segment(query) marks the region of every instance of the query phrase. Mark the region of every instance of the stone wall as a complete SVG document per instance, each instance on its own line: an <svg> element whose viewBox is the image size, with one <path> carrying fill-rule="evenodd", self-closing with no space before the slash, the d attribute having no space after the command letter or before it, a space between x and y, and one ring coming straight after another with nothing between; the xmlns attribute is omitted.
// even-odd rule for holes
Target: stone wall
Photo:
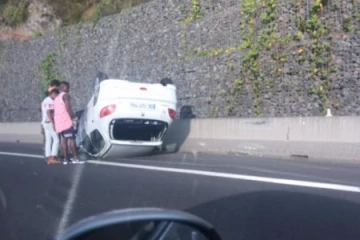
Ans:
<svg viewBox="0 0 360 240"><path fill-rule="evenodd" d="M157 82L164 77L171 77L178 88L179 110L184 106L191 106L196 117L244 117L319 116L324 114L324 109L330 107L334 115L360 115L360 17L360 2L356 0L328 0L318 9L312 10L318 0L302 1L277 0L259 1L257 5L253 5L253 0L155 0L114 16L106 17L97 22L68 27L53 36L36 39L20 43L12 42L0 42L0 73L2 85L0 89L0 121L37 121L40 117L41 85L44 69L39 65L48 54L56 53L56 70L63 78L71 83L72 89L71 93L76 110L86 104L92 92L92 84L96 69L106 72L111 77L148 82Z"/></svg>

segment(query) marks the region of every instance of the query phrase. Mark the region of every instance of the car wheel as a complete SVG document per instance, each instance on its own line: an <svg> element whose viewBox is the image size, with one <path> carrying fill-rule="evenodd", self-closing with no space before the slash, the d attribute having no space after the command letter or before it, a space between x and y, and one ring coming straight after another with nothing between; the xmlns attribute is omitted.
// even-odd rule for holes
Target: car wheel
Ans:
<svg viewBox="0 0 360 240"><path fill-rule="evenodd" d="M165 78L160 81L160 83L164 86L169 85L167 84L173 85L173 81L169 78Z"/></svg>

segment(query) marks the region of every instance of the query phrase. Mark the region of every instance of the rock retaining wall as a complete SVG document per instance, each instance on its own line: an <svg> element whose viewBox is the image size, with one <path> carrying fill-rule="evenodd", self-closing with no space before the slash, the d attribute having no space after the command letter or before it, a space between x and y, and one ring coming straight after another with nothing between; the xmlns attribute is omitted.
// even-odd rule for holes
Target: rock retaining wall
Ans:
<svg viewBox="0 0 360 240"><path fill-rule="evenodd" d="M273 0L263 1L244 0L156 0L116 15L103 18L96 22L64 28L57 34L20 43L12 42L0 42L0 73L2 85L0 89L0 121L36 121L40 119L41 83L48 74L58 75L71 83L71 93L76 110L87 103L92 91L92 84L96 69L106 72L111 77L155 83L164 77L171 77L178 89L179 109L191 109L192 113L183 115L200 117L253 117L322 116L326 108L331 108L334 115L360 115L360 2L356 0L329 0L322 3L318 0L306 1ZM49 55L53 55L54 65L49 64Z"/></svg>

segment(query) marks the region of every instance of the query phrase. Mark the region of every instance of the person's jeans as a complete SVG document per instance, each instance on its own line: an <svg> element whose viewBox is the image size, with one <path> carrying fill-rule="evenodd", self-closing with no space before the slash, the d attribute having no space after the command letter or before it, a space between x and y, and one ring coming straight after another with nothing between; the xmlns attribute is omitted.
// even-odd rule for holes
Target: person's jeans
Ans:
<svg viewBox="0 0 360 240"><path fill-rule="evenodd" d="M59 143L60 143L58 134L55 131L52 124L50 123L43 123L44 130L45 136L45 156L48 157L52 156L56 156L58 155L59 147Z"/></svg>
<svg viewBox="0 0 360 240"><path fill-rule="evenodd" d="M75 142L77 147L80 147L80 139L81 141L79 134L76 134L75 137Z"/></svg>

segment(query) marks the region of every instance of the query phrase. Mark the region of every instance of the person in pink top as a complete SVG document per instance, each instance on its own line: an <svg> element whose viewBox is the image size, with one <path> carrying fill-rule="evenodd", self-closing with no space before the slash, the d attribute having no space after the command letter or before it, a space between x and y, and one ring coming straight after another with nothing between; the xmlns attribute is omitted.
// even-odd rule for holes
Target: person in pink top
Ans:
<svg viewBox="0 0 360 240"><path fill-rule="evenodd" d="M75 163L80 162L78 159L76 146L75 141L75 132L73 126L73 120L75 117L71 107L70 98L69 94L68 94L70 87L68 82L62 82L60 88L62 91L54 100L54 111L55 131L60 134L61 134L62 138L61 144L64 156L64 164L67 164L69 162ZM73 159L69 158L68 146L70 142L70 144Z"/></svg>

